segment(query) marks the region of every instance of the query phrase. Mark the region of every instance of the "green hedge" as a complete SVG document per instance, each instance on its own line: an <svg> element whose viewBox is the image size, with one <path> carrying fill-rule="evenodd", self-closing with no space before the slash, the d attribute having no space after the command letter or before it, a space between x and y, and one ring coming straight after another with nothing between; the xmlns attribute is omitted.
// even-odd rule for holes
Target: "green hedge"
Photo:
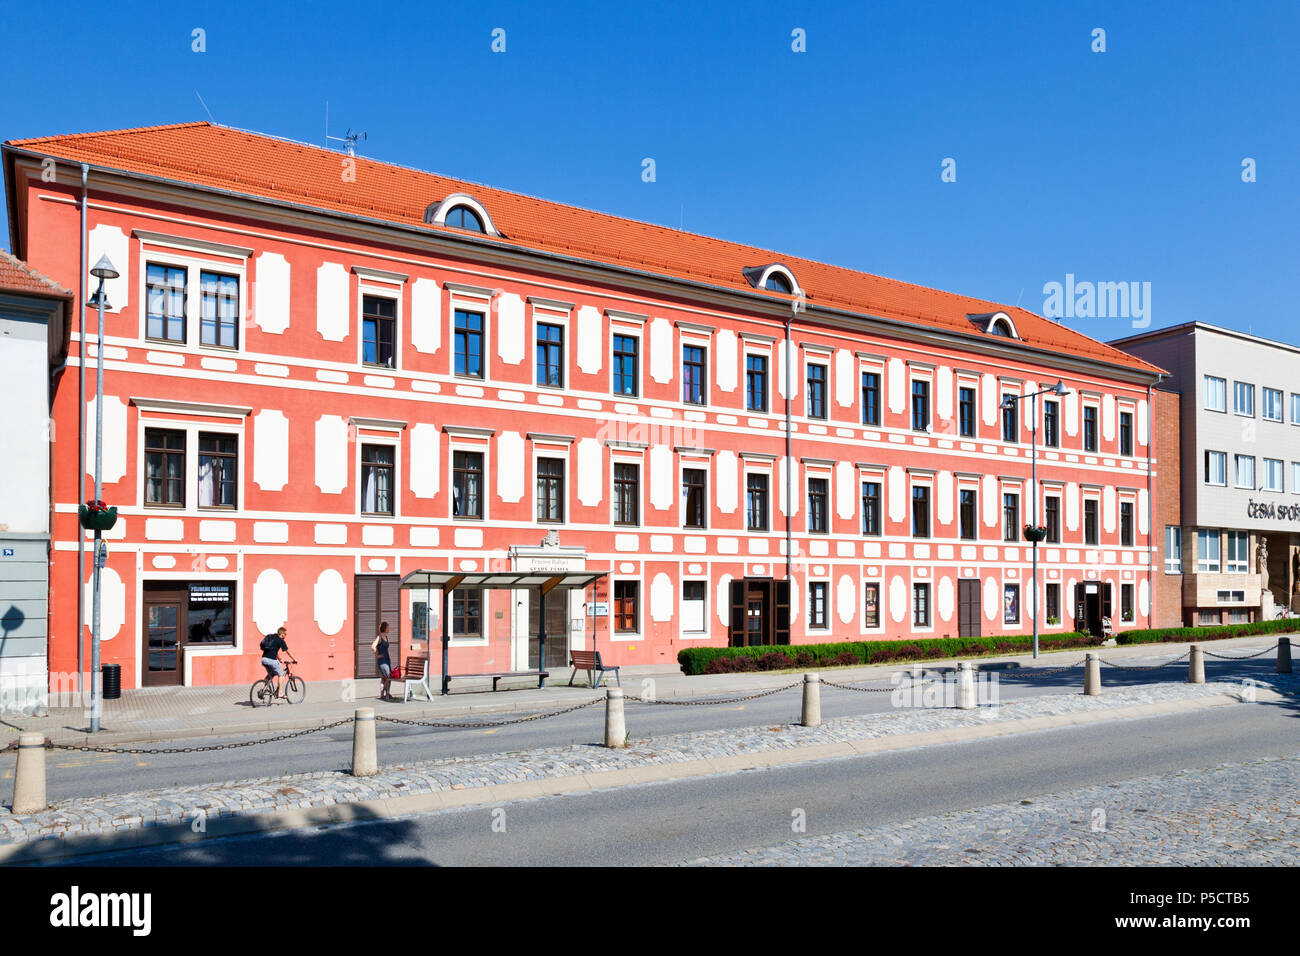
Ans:
<svg viewBox="0 0 1300 956"><path fill-rule="evenodd" d="M1275 619L1244 624L1198 627L1165 628L1123 631L1116 634L1116 640L1119 645L1153 643L1205 641L1257 635L1300 631L1300 619Z"/></svg>
<svg viewBox="0 0 1300 956"><path fill-rule="evenodd" d="M929 660L997 653L1023 653L1033 649L1033 635L1006 635L986 638L954 638L851 642L750 647L693 647L679 651L678 660L683 672L688 675L742 671L778 670L797 667L849 666L919 660ZM1076 631L1040 636L1040 646L1049 649L1095 646L1102 640Z"/></svg>

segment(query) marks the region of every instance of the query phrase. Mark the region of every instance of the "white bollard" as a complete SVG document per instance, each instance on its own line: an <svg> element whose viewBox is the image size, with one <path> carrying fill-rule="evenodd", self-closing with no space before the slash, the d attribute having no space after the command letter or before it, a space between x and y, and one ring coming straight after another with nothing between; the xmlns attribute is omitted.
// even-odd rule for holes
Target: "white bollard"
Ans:
<svg viewBox="0 0 1300 956"><path fill-rule="evenodd" d="M809 727L819 726L821 722L820 701L820 680L819 675L812 673L806 673L804 677L802 711L802 726Z"/></svg>
<svg viewBox="0 0 1300 956"><path fill-rule="evenodd" d="M977 701L974 680L974 668L970 662L958 662L957 670L956 707L960 709L976 709Z"/></svg>
<svg viewBox="0 0 1300 956"><path fill-rule="evenodd" d="M360 777L378 774L376 738L375 733L375 710L371 708L357 708L354 715L354 735L351 774Z"/></svg>
<svg viewBox="0 0 1300 956"><path fill-rule="evenodd" d="M621 748L625 746L627 738L624 709L624 696L620 687L607 688L607 702L605 726L605 746L609 748Z"/></svg>
<svg viewBox="0 0 1300 956"><path fill-rule="evenodd" d="M1204 662L1203 651L1199 644L1191 644L1190 651L1188 682L1195 684L1205 684Z"/></svg>
<svg viewBox="0 0 1300 956"><path fill-rule="evenodd" d="M1288 674L1292 673L1292 658L1290 641L1288 637L1281 637L1278 642L1276 672L1279 674Z"/></svg>
<svg viewBox="0 0 1300 956"><path fill-rule="evenodd" d="M1088 652L1086 656L1085 678L1083 694L1091 696L1099 696L1101 692L1100 661L1098 653Z"/></svg>
<svg viewBox="0 0 1300 956"><path fill-rule="evenodd" d="M19 738L12 809L14 814L34 813L45 810L48 806L46 796L45 737L37 733L22 733Z"/></svg>

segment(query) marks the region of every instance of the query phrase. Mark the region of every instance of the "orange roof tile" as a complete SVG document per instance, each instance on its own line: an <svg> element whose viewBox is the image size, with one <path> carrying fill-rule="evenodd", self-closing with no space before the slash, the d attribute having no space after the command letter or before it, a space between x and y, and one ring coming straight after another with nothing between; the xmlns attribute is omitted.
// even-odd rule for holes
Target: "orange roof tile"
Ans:
<svg viewBox="0 0 1300 956"><path fill-rule="evenodd" d="M347 214L364 216L435 231L446 228L423 223L424 209L454 192L468 192L485 206L502 235L500 244L574 257L720 287L753 292L741 269L780 261L791 269L811 304L975 335L967 315L1004 311L1010 315L1024 344L1147 372L1160 370L1136 357L1024 309L928 288L832 265L558 203L357 156L355 182L340 179L340 152L204 122L10 141L7 146L62 159Z"/></svg>
<svg viewBox="0 0 1300 956"><path fill-rule="evenodd" d="M71 298L74 294L53 280L36 271L6 251L0 249L0 291L34 294L48 297Z"/></svg>

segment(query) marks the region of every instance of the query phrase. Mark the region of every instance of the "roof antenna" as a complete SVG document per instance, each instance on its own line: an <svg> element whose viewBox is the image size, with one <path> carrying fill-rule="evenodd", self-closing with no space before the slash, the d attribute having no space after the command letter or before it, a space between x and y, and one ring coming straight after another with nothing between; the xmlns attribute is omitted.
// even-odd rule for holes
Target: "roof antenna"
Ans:
<svg viewBox="0 0 1300 956"><path fill-rule="evenodd" d="M209 120L216 126L216 122L203 99L197 90L195 90L196 95L208 116Z"/></svg>
<svg viewBox="0 0 1300 956"><path fill-rule="evenodd" d="M358 140L364 141L367 137L366 132L355 132L350 127L344 137L340 137L330 136L327 132L326 139L346 143L345 147L349 156L355 156L355 147Z"/></svg>

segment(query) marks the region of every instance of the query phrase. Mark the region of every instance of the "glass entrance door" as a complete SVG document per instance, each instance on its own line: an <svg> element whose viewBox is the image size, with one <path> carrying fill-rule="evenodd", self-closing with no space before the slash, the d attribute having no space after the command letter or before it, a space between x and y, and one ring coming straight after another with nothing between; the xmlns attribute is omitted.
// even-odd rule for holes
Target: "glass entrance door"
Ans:
<svg viewBox="0 0 1300 956"><path fill-rule="evenodd" d="M143 686L160 686L179 685L182 680L180 649L183 635L182 606L179 601L158 601L145 604L145 666L142 671Z"/></svg>

